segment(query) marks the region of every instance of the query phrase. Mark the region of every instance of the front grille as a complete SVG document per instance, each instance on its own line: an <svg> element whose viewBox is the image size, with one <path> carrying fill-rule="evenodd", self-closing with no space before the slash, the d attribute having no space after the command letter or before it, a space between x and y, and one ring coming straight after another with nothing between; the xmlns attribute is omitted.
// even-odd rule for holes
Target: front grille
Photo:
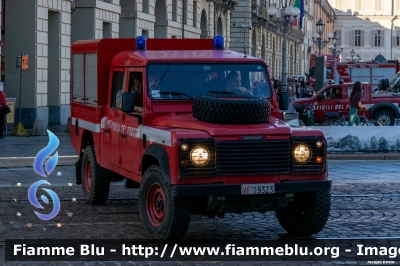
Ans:
<svg viewBox="0 0 400 266"><path fill-rule="evenodd" d="M311 158L305 163L299 163L294 160L293 171L295 173L319 173L324 172L326 159L325 154L326 143L323 138L318 136L319 137L294 137L294 148L298 144L305 144L311 148ZM316 148L316 141L322 141L324 145L320 148ZM323 163L316 163L316 156L322 157Z"/></svg>
<svg viewBox="0 0 400 266"><path fill-rule="evenodd" d="M222 141L216 142L216 175L248 175L271 174L286 174L291 172L291 144L290 140L275 140L271 141Z"/></svg>

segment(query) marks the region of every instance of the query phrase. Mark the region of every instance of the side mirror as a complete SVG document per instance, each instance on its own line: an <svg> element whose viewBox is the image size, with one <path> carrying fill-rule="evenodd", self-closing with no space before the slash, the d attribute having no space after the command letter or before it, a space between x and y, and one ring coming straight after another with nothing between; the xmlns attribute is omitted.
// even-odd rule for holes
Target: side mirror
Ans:
<svg viewBox="0 0 400 266"><path fill-rule="evenodd" d="M279 109L282 110L288 110L289 108L289 94L286 90L285 92L280 92L279 103Z"/></svg>
<svg viewBox="0 0 400 266"><path fill-rule="evenodd" d="M130 92L126 93L123 93L122 96L122 108L121 108L123 112L127 113L135 111L134 110L134 104L135 94Z"/></svg>
<svg viewBox="0 0 400 266"><path fill-rule="evenodd" d="M320 100L324 100L325 98L323 94L319 94L321 95L318 95L317 99Z"/></svg>

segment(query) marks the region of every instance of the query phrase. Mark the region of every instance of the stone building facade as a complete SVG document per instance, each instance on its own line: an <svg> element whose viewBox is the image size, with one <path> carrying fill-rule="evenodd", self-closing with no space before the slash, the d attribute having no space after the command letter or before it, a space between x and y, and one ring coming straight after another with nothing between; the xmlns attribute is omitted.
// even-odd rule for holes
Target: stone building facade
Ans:
<svg viewBox="0 0 400 266"><path fill-rule="evenodd" d="M340 36L340 41L345 47L342 56L342 60L353 60L368 61L374 58L380 54L388 60L400 59L400 19L398 15L400 12L400 1L396 0L370 0L366 1L358 0L329 0L337 15L337 19L335 22L335 28L338 32ZM355 58L351 58L351 50L354 49L355 54Z"/></svg>
<svg viewBox="0 0 400 266"><path fill-rule="evenodd" d="M281 77L282 71L282 53L283 35L277 24L271 21L267 13L268 7L272 6L276 7L279 13L280 8L279 1L275 0L268 1L264 0L254 0L252 1L240 1L235 10L231 11L231 28L230 49L264 59L268 65L270 70L271 76L277 78ZM299 74L304 73L305 67L307 46L304 42L304 32L299 30L297 26L293 26L288 35L287 52L287 57L288 75ZM245 26L251 24L251 28Z"/></svg>
<svg viewBox="0 0 400 266"><path fill-rule="evenodd" d="M325 27L322 36L322 40L328 40L327 35L329 33L333 33L334 31L334 24L336 19L336 15L335 11L327 0L314 0L314 8L313 13L314 21L313 28L312 32L313 36L318 37L318 35L316 31L316 24L320 18L324 23ZM321 54L330 54L330 51L328 47L330 43L321 49ZM313 44L313 53L318 53L318 46L315 44Z"/></svg>
<svg viewBox="0 0 400 266"><path fill-rule="evenodd" d="M27 128L32 128L35 119L43 120L45 125L52 124L65 124L69 116L70 90L71 45L75 40L109 38L133 38L139 35L144 35L150 38L210 38L217 34L225 36L226 47L230 47L230 13L237 4L238 0L181 0L69 0L13 0L4 2L5 23L2 37L6 44L1 51L1 56L5 63L3 68L5 88L7 95L19 99L20 70L15 68L15 57L22 53L29 56L29 68L23 71L22 116L22 123ZM19 123L17 115L15 123ZM17 114L19 107L17 102Z"/></svg>
<svg viewBox="0 0 400 266"><path fill-rule="evenodd" d="M31 128L36 118L43 120L45 125L52 124L66 124L69 115L70 87L71 44L75 41L86 39L115 38L132 38L141 35L151 38L211 38L217 35L224 35L226 48L264 59L268 65L272 77L279 78L282 73L282 54L283 35L278 24L272 21L267 14L267 8L274 5L278 10L278 18L281 8L279 0L254 0L250 1L238 0L29 0L13 0L3 2L4 9L3 14L13 14L5 16L2 34L6 44L0 52L5 63L3 69L6 94L19 99L19 69L15 69L15 57L23 52L29 56L29 68L23 71L24 78L22 98L22 122L25 127ZM311 39L315 32L315 23L321 17L326 25L325 34L333 30L332 25L334 12L326 0L304 0L304 14L302 18L302 27L294 25L288 33L287 56L288 75L300 75L308 71L310 54L316 51ZM300 24L300 17L296 22ZM16 116L16 123L20 122Z"/></svg>

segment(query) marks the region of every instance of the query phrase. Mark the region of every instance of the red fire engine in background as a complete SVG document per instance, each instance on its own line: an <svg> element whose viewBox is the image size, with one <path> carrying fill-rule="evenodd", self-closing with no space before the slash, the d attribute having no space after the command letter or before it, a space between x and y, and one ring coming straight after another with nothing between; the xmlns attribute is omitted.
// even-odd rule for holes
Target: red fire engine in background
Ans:
<svg viewBox="0 0 400 266"><path fill-rule="evenodd" d="M340 62L340 56L336 54L336 64L335 81L340 77L342 78L344 82L356 82L354 81L368 82L372 84L372 88L374 91L378 87L379 81L383 79L387 79L391 80L400 70L400 66L398 60L390 60L387 62L382 63L380 62ZM333 55L329 54L321 54L321 56L326 56L326 79L333 79L334 63L334 59ZM317 54L312 54L310 58L310 78L314 78L314 71L316 66L316 62ZM308 81L312 83L312 79Z"/></svg>

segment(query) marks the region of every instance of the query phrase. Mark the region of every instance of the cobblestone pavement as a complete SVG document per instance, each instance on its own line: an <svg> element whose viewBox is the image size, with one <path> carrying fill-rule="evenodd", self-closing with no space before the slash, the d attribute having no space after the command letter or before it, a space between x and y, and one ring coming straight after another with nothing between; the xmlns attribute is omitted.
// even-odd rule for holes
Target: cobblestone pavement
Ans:
<svg viewBox="0 0 400 266"><path fill-rule="evenodd" d="M22 168L0 169L0 244L4 244L4 239L116 239L147 239L140 221L137 202L137 189L125 189L122 182L112 183L109 201L103 206L87 206L82 198L81 186L68 186L68 183L74 183L74 166L56 167L49 179L52 190L57 193L61 201L61 210L58 216L49 221L40 221L33 212L35 208L31 206L27 198L28 187L40 177L30 168ZM375 239L382 238L393 238L400 239L400 184L400 161L329 161L329 176L333 181L331 215L324 230L314 236L318 239L363 237ZM191 241L219 239L262 240L290 239L280 225L272 212L262 213L228 214L223 218L210 219L206 217L194 215L185 239ZM287 265L331 265L333 261L323 262L250 262L114 262L85 262L85 265L246 265L268 265L272 264ZM51 265L43 262L31 263L16 263L4 262L4 249L0 248L0 265ZM335 264L364 264L367 262L345 261L337 260ZM82 265L82 263L60 263L52 263L52 265ZM58 223L62 224L60 228L56 227ZM22 216L15 216L18 211ZM59 171L62 176L56 176ZM71 201L75 196L76 202ZM72 217L67 215L72 212ZM28 227L29 222L32 226Z"/></svg>

